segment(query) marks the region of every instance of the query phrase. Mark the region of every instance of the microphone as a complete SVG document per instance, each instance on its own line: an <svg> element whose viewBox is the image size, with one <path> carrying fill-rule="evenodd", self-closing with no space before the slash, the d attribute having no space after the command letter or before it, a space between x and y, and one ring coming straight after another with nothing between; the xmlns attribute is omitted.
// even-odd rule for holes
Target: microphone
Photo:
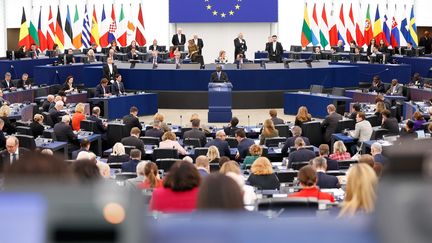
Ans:
<svg viewBox="0 0 432 243"><path fill-rule="evenodd" d="M10 68L13 69L14 69L14 65L10 65Z"/></svg>
<svg viewBox="0 0 432 243"><path fill-rule="evenodd" d="M248 126L250 126L250 115L248 115Z"/></svg>
<svg viewBox="0 0 432 243"><path fill-rule="evenodd" d="M182 126L182 115L180 115L180 126Z"/></svg>

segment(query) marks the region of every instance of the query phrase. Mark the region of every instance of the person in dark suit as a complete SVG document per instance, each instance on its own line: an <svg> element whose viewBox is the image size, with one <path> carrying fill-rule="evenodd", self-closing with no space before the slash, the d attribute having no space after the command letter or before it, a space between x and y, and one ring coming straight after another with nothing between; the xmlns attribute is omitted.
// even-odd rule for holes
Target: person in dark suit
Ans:
<svg viewBox="0 0 432 243"><path fill-rule="evenodd" d="M247 47L246 42L243 38L243 34L241 33L239 33L237 38L235 39L234 40L235 51L234 56L234 60L236 60L238 55L238 54L242 54L245 59L246 57L245 52L247 51Z"/></svg>
<svg viewBox="0 0 432 243"><path fill-rule="evenodd" d="M19 46L21 47L16 51L15 52L15 57L16 59L25 58L26 56L26 47L24 44L23 46Z"/></svg>
<svg viewBox="0 0 432 243"><path fill-rule="evenodd" d="M402 96L403 94L403 85L398 83L398 80L396 79L392 79L391 84L389 88L386 93L388 95L393 95Z"/></svg>
<svg viewBox="0 0 432 243"><path fill-rule="evenodd" d="M164 133L164 132L161 128L161 122L158 120L154 120L152 126L152 128L145 131L145 136L148 137L156 137L160 139L161 140Z"/></svg>
<svg viewBox="0 0 432 243"><path fill-rule="evenodd" d="M133 127L137 127L140 130L142 130L142 126L137 116L138 115L138 111L137 107L133 106L130 109L130 114L123 117L123 124L125 124L126 129L128 133L130 132Z"/></svg>
<svg viewBox="0 0 432 243"><path fill-rule="evenodd" d="M198 35L195 34L193 37L194 42L198 47L200 56L201 54L202 56L202 50L204 46L203 41L201 38L198 38Z"/></svg>
<svg viewBox="0 0 432 243"><path fill-rule="evenodd" d="M145 146L143 142L139 137L140 137L141 130L139 128L135 127L133 127L130 132L130 136L128 137L123 138L121 141L122 144L126 146L133 146L137 149L141 151L142 154L146 153L145 152Z"/></svg>
<svg viewBox="0 0 432 243"><path fill-rule="evenodd" d="M67 77L65 83L64 82L63 86L61 90L65 92L65 93L69 93L74 91L75 89L75 87L73 85L73 75L72 77L71 75Z"/></svg>
<svg viewBox="0 0 432 243"><path fill-rule="evenodd" d="M71 144L76 144L77 142L77 135L73 133L72 127L68 124L70 124L70 119L69 115L64 115L61 120L62 121L54 125L54 133L56 137L57 141L66 142L70 143Z"/></svg>
<svg viewBox="0 0 432 243"><path fill-rule="evenodd" d="M385 93L385 88L383 83L378 75L377 75L373 77L373 79L371 87L369 88L369 92L384 93Z"/></svg>
<svg viewBox="0 0 432 243"><path fill-rule="evenodd" d="M158 55L159 52L156 50L151 52L152 56L150 57L148 62L153 64L154 68L155 66L156 68L159 63L163 63L163 61Z"/></svg>
<svg viewBox="0 0 432 243"><path fill-rule="evenodd" d="M327 162L324 158L320 157L316 157L318 158L313 159L312 164L316 171L317 175L317 185L320 189L335 188L340 188L340 184L338 179L336 176L328 175L326 174L327 168Z"/></svg>
<svg viewBox="0 0 432 243"><path fill-rule="evenodd" d="M120 74L116 74L115 79L115 81L111 84L110 91L111 89L111 94L114 95L124 94L126 93L123 82L122 81L122 76Z"/></svg>
<svg viewBox="0 0 432 243"><path fill-rule="evenodd" d="M109 57L107 60L107 64L104 64L103 69L103 77L110 81L113 80L115 80L115 75L119 73L118 72L116 65L113 64L113 59Z"/></svg>
<svg viewBox="0 0 432 243"><path fill-rule="evenodd" d="M354 103L351 109L351 113L345 115L346 118L350 119L355 120L357 116L357 112L358 114L361 110L361 107L359 103Z"/></svg>
<svg viewBox="0 0 432 243"><path fill-rule="evenodd" d="M14 136L9 136L6 141L6 150L3 150L0 154L0 174L2 174L4 170L8 168L11 164L15 162L21 158L25 157L29 150L22 148L19 147L19 139Z"/></svg>
<svg viewBox="0 0 432 243"><path fill-rule="evenodd" d="M10 120L9 118L11 111L9 106L8 105L4 105L0 107L0 117L4 122L3 132L4 132L10 135L16 133L16 128L15 123Z"/></svg>
<svg viewBox="0 0 432 243"><path fill-rule="evenodd" d="M11 79L11 73L7 72L5 74L5 78L2 82L1 80L0 86L2 89L3 90L12 91L16 90L16 86L13 83Z"/></svg>
<svg viewBox="0 0 432 243"><path fill-rule="evenodd" d="M337 161L329 158L330 150L329 145L325 144L321 144L319 147L319 156L325 159L327 163L327 169L330 170L339 170L339 166Z"/></svg>
<svg viewBox="0 0 432 243"><path fill-rule="evenodd" d="M272 38L272 42L269 44L268 49L269 60L272 61L279 63L282 63L283 48L281 43L277 41L277 35L273 35Z"/></svg>
<svg viewBox="0 0 432 243"><path fill-rule="evenodd" d="M381 113L382 117L382 121L381 128L386 129L388 130L388 134L391 135L397 135L400 133L399 129L399 125L397 119L393 117L391 117L391 113L389 110L385 110Z"/></svg>
<svg viewBox="0 0 432 243"><path fill-rule="evenodd" d="M65 54L65 61L67 61L63 64L69 64L76 63L76 61L73 55L73 51L70 47L70 50L69 48L67 54ZM64 61L63 59L62 61Z"/></svg>
<svg viewBox="0 0 432 243"><path fill-rule="evenodd" d="M232 118L229 125L226 127L224 129L225 134L228 136L234 137L235 135L235 133L238 129L237 124L238 126L239 121L237 117L232 117Z"/></svg>
<svg viewBox="0 0 432 243"><path fill-rule="evenodd" d="M155 40L154 38L153 43L150 47L149 45L149 51L156 51L154 50L161 52L162 50L163 49L159 46L158 46L156 38Z"/></svg>
<svg viewBox="0 0 432 243"><path fill-rule="evenodd" d="M43 123L44 117L40 114L35 114L33 120L33 121L30 125L30 129L32 134L34 138L36 138L43 135L43 132L45 129L43 125Z"/></svg>
<svg viewBox="0 0 432 243"><path fill-rule="evenodd" d="M99 117L100 117L100 108L96 106L92 109L92 113L90 117L88 117L88 120L93 121L94 121L96 126L95 125L94 132L96 134L105 134L107 130L107 127Z"/></svg>
<svg viewBox="0 0 432 243"><path fill-rule="evenodd" d="M78 150L72 151L71 158L72 160L76 160L77 157L79 153L83 151L88 152L90 149L90 145L91 145L90 141L86 138L83 138L80 143L80 148Z"/></svg>
<svg viewBox="0 0 432 243"><path fill-rule="evenodd" d="M385 165L388 163L388 158L382 155L382 147L380 143L376 142L371 145L371 154L373 157L375 162L380 163L384 166Z"/></svg>
<svg viewBox="0 0 432 243"><path fill-rule="evenodd" d="M183 29L179 28L177 29L177 33L172 36L172 43L174 46L185 45L186 41L186 37L185 34L182 33L182 30Z"/></svg>
<svg viewBox="0 0 432 243"><path fill-rule="evenodd" d="M278 125L283 124L285 123L283 119L277 117L277 111L275 109L271 109L270 111L269 109L269 114L274 125Z"/></svg>
<svg viewBox="0 0 432 243"><path fill-rule="evenodd" d="M138 60L139 57L137 52L135 48L132 48L131 51L129 51L127 55L129 61L130 60Z"/></svg>
<svg viewBox="0 0 432 243"><path fill-rule="evenodd" d="M61 111L63 109L64 105L63 101L57 101L54 106L54 107L49 110L49 113L54 124L59 123L60 121L60 117L64 115L65 113Z"/></svg>
<svg viewBox="0 0 432 243"><path fill-rule="evenodd" d="M130 172L135 173L137 165L141 162L141 151L138 149L132 149L130 152L130 154L131 160L122 164L122 172Z"/></svg>
<svg viewBox="0 0 432 243"><path fill-rule="evenodd" d="M109 81L105 78L104 77L96 87L95 93L95 97L107 97L111 96L110 89L108 85Z"/></svg>
<svg viewBox="0 0 432 243"><path fill-rule="evenodd" d="M301 137L297 138L296 137L295 144L296 151L293 152L289 154L288 160L289 162L288 168L291 168L292 163L308 161L316 157L315 152L312 151L304 147L306 146L304 141Z"/></svg>
<svg viewBox="0 0 432 243"><path fill-rule="evenodd" d="M225 141L226 135L224 131L222 130L220 130L216 132L216 138L210 141L206 144L205 143L205 147L215 146L217 147L219 151L220 157L225 156L229 157L230 155L230 149L227 141Z"/></svg>
<svg viewBox="0 0 432 243"><path fill-rule="evenodd" d="M4 123L3 119L0 118L0 150L3 150L6 146L6 138L3 132Z"/></svg>
<svg viewBox="0 0 432 243"><path fill-rule="evenodd" d="M336 107L332 104L331 104L327 106L327 111L329 115L322 121L321 126L323 128L324 132L324 140L326 143L330 143L331 139L331 135L336 132L338 124L338 121L342 120L343 118L340 114L336 113Z"/></svg>
<svg viewBox="0 0 432 243"><path fill-rule="evenodd" d="M127 47L126 51L129 52L130 52L132 48L138 49L139 46L137 44L135 40L132 40L130 45L128 46Z"/></svg>
<svg viewBox="0 0 432 243"><path fill-rule="evenodd" d="M222 71L222 67L221 65L217 65L216 67L216 71L211 74L210 82L218 83L221 82L229 82L228 75L224 72Z"/></svg>
<svg viewBox="0 0 432 243"><path fill-rule="evenodd" d="M195 119L191 121L192 129L183 133L183 139L190 138L194 138L199 139L200 143L200 147L204 146L206 143L206 136L204 132L200 130L200 121L199 119Z"/></svg>
<svg viewBox="0 0 432 243"><path fill-rule="evenodd" d="M237 129L235 133L235 137L238 143L237 150L238 148L238 151L235 157L237 160L241 160L245 158L247 155L249 151L250 145L251 147L254 143L255 145L254 140L247 138L246 139L246 134L244 130L242 129Z"/></svg>
<svg viewBox="0 0 432 243"><path fill-rule="evenodd" d="M23 73L21 78L22 79L18 80L17 84L17 88L26 89L27 89L31 88L32 84L32 80L28 78L28 74L27 73Z"/></svg>
<svg viewBox="0 0 432 243"><path fill-rule="evenodd" d="M400 134L400 138L406 140L414 139L418 137L418 136L414 129L414 122L410 120L408 120L405 125L405 127L401 130Z"/></svg>
<svg viewBox="0 0 432 243"><path fill-rule="evenodd" d="M302 128L298 126L294 126L291 130L291 131L293 135L292 137L288 137L281 151L281 152L283 156L287 156L290 148L295 146L295 140L298 138L302 138L305 143L305 145L309 146L310 144L309 139L306 137L302 137Z"/></svg>
<svg viewBox="0 0 432 243"><path fill-rule="evenodd" d="M432 50L432 39L431 39L429 31L425 31L423 36L420 38L419 42L419 46L421 46L425 47L425 54L431 54Z"/></svg>
<svg viewBox="0 0 432 243"><path fill-rule="evenodd" d="M55 97L54 95L48 95L46 100L42 103L42 106L41 106L44 112L49 112L50 106L54 103Z"/></svg>

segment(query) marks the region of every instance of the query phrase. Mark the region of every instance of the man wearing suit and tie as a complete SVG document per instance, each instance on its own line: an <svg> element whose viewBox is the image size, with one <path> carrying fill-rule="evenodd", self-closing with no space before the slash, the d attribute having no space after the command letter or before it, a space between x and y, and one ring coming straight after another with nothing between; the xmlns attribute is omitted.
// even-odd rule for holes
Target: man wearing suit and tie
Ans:
<svg viewBox="0 0 432 243"><path fill-rule="evenodd" d="M241 33L240 32L238 36L235 40L234 38L235 51L234 60L236 60L238 55L238 54L242 54L244 58L246 58L245 53L247 51L247 47L246 42L243 38L243 34Z"/></svg>
<svg viewBox="0 0 432 243"><path fill-rule="evenodd" d="M124 94L125 92L124 84L123 84L122 80L122 76L119 74L118 73L115 77L115 81L111 84L111 94L114 95Z"/></svg>
<svg viewBox="0 0 432 243"><path fill-rule="evenodd" d="M11 77L11 73L7 72L5 74L5 79L2 81L1 81L0 85L2 89L2 90L6 90L8 91L12 90L16 90L16 88L12 82Z"/></svg>
<svg viewBox="0 0 432 243"><path fill-rule="evenodd" d="M278 63L282 63L283 48L281 43L277 41L277 35L273 35L272 37L272 41L268 46L268 51L269 59L270 61L274 61Z"/></svg>
<svg viewBox="0 0 432 243"><path fill-rule="evenodd" d="M300 137L297 137L295 141L295 145L296 151L293 152L289 154L288 159L289 163L288 168L293 164L291 163L308 161L316 157L315 152L306 148L305 149L305 144L304 140Z"/></svg>
<svg viewBox="0 0 432 243"><path fill-rule="evenodd" d="M6 141L6 150L3 150L0 154L0 173L3 173L3 171L15 162L24 156L28 153L28 150L24 148L19 148L19 140L14 136L9 136Z"/></svg>
<svg viewBox="0 0 432 243"><path fill-rule="evenodd" d="M172 43L174 46L185 45L186 41L186 37L185 34L182 33L182 29L180 28L178 28L177 33L178 34L174 34L172 38Z"/></svg>
<svg viewBox="0 0 432 243"><path fill-rule="evenodd" d="M216 83L225 82L229 82L229 81L228 77L226 73L222 71L222 69L221 65L217 65L216 67L216 71L211 74L211 77L210 82Z"/></svg>
<svg viewBox="0 0 432 243"><path fill-rule="evenodd" d="M199 50L199 54L202 55L202 48L204 47L203 40L200 38L197 37L199 36L195 34L193 37L194 43L198 46Z"/></svg>
<svg viewBox="0 0 432 243"><path fill-rule="evenodd" d="M327 166L327 162L324 158L320 157L316 157L318 158L313 159L312 163L314 168L315 168L317 175L317 186L321 189L336 188L340 188L339 180L336 176L328 175L326 174Z"/></svg>
<svg viewBox="0 0 432 243"><path fill-rule="evenodd" d="M104 78L99 82L101 83L96 86L95 96L98 97L106 97L111 96L111 94L108 85L108 80L105 78Z"/></svg>
<svg viewBox="0 0 432 243"><path fill-rule="evenodd" d="M336 107L332 104L331 104L327 106L327 111L329 115L322 121L321 126L324 131L324 139L325 143L329 144L331 140L331 135L336 132L338 124L339 121L343 119L341 115L336 112Z"/></svg>
<svg viewBox="0 0 432 243"><path fill-rule="evenodd" d="M386 93L387 95L391 95L402 96L403 92L403 85L399 84L397 79L393 79L389 88Z"/></svg>
<svg viewBox="0 0 432 243"><path fill-rule="evenodd" d="M114 81L115 79L115 75L118 73L117 68L113 63L113 59L110 57L108 57L107 62L108 63L103 66L103 77L108 80L110 81Z"/></svg>
<svg viewBox="0 0 432 243"><path fill-rule="evenodd" d="M215 146L218 148L220 156L230 156L230 150L229 145L227 141L225 141L226 137L226 135L224 131L222 130L220 130L216 132L216 138L212 140L211 140L204 146L206 147Z"/></svg>

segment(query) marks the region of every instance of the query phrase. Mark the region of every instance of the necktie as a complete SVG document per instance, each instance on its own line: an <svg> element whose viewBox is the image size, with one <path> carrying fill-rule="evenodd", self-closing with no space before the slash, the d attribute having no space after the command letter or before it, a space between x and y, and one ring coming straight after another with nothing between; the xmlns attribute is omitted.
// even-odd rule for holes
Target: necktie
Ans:
<svg viewBox="0 0 432 243"><path fill-rule="evenodd" d="M221 77L220 72L217 73L218 77L218 80L220 80L220 75Z"/></svg>
<svg viewBox="0 0 432 243"><path fill-rule="evenodd" d="M16 153L13 153L12 156L12 162L11 163L17 162L16 161Z"/></svg>

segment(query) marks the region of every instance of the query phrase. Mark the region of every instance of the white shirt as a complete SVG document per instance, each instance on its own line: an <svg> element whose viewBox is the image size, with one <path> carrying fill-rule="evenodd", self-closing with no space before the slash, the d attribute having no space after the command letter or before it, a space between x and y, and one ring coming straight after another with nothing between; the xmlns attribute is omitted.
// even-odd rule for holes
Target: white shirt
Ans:
<svg viewBox="0 0 432 243"><path fill-rule="evenodd" d="M14 154L16 155L15 158L16 156L15 160L17 161L19 158L19 150L18 148ZM11 165L14 161L13 160L13 155L11 152L10 157L10 163Z"/></svg>
<svg viewBox="0 0 432 243"><path fill-rule="evenodd" d="M276 42L273 42L273 51L276 51Z"/></svg>
<svg viewBox="0 0 432 243"><path fill-rule="evenodd" d="M113 69L112 64L108 64L109 69L110 73L113 73Z"/></svg>
<svg viewBox="0 0 432 243"><path fill-rule="evenodd" d="M181 44L182 38L181 37L182 35L181 34L177 34L178 38L179 44Z"/></svg>

